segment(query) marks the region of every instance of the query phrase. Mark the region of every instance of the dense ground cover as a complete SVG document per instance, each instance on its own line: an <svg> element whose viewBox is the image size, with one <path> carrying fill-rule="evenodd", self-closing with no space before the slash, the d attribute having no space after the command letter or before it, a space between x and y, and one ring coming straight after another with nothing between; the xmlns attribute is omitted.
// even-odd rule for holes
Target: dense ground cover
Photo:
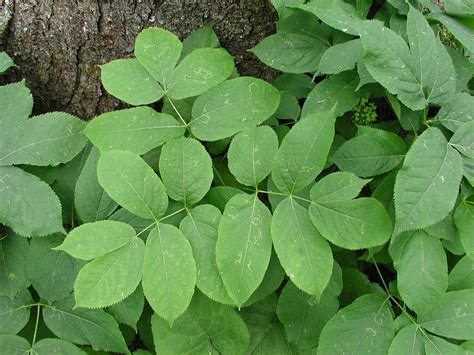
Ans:
<svg viewBox="0 0 474 355"><path fill-rule="evenodd" d="M445 1L443 10L428 2L316 1L272 1L279 14L277 32L251 49L261 61L283 73L271 84L256 78L238 76L231 56L221 46L211 27L199 29L182 42L173 33L159 28L145 29L136 38L133 58L115 60L100 67L104 89L130 106L125 109L104 113L87 123L66 113L56 112L30 117L34 101L24 81L0 87L0 347L5 354L97 353L218 354L270 353L293 354L388 354L453 354L474 352L474 103L471 78L474 73L473 5L467 1ZM15 65L4 52L0 56L0 73Z"/></svg>

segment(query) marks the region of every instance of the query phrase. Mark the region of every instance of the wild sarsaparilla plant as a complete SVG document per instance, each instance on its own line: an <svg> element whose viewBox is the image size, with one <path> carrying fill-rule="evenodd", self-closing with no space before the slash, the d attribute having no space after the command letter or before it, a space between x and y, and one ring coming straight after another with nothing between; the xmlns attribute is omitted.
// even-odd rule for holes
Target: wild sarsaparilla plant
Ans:
<svg viewBox="0 0 474 355"><path fill-rule="evenodd" d="M6 227L1 250L20 250L21 258L5 252L0 319L1 347L48 353L54 348L63 353L100 351L169 354L318 353L435 354L466 353L474 349L474 224L474 102L470 80L474 72L472 24L473 7L466 2L446 1L443 10L425 1L291 1L273 1L278 14L277 33L264 39L252 50L265 64L284 72L271 84L259 79L237 75L232 57L221 47L212 29L205 26L181 42L172 32L157 28L144 29L136 39L133 59L118 59L101 67L103 85L110 94L129 104L131 108L105 113L85 125L69 116L63 132L25 128L27 138L0 141L0 165L59 165L49 169L7 166L50 191L49 183L62 199L64 220L53 225L44 215L46 207L36 208L20 199L44 205L48 200L30 183L14 188L6 177L0 180L0 220ZM15 111L1 110L18 138L19 117L27 116L15 105ZM439 29L450 33L457 46L447 47L440 39ZM10 91L0 91L0 100L9 101ZM18 208L33 216L20 220ZM84 148L86 136L92 144ZM28 323L30 310L36 310Z"/></svg>

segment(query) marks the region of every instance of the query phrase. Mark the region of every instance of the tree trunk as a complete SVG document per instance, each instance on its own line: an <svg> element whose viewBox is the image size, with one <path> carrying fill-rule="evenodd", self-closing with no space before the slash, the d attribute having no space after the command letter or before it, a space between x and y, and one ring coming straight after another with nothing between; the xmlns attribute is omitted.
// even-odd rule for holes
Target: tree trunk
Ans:
<svg viewBox="0 0 474 355"><path fill-rule="evenodd" d="M2 37L2 23L0 19L0 34L4 48L14 59L20 69L14 74L25 78L35 97L35 112L58 110L69 112L86 119L121 106L117 100L108 95L101 86L99 65L115 59L133 56L134 37L143 29L152 26L163 27L175 33L182 39L195 29L208 24L212 24L223 46L234 56L239 72L243 75L252 75L268 79L274 74L247 51L263 38L274 31L275 13L266 0L163 0L159 1L143 0L16 0L0 0L0 14L10 14L9 18L3 17L4 32Z"/></svg>

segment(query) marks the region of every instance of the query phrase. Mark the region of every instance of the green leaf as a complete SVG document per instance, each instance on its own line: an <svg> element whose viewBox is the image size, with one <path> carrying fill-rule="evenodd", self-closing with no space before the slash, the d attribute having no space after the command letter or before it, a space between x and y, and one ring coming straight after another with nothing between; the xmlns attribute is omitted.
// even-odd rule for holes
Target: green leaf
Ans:
<svg viewBox="0 0 474 355"><path fill-rule="evenodd" d="M183 202L185 206L189 206L201 200L209 190L213 179L212 160L202 144L196 140L188 138L181 137L173 140L165 144L162 149L159 164L159 168L162 179L167 192L170 198Z"/></svg>
<svg viewBox="0 0 474 355"><path fill-rule="evenodd" d="M298 8L312 13L325 23L330 26L345 33L355 35L359 35L359 29L362 24L363 20L359 15L353 6L341 0L319 0L317 1L312 1L304 5L297 6Z"/></svg>
<svg viewBox="0 0 474 355"><path fill-rule="evenodd" d="M230 297L240 306L248 299L261 283L270 260L272 244L270 230L271 214L267 207L259 200L257 195L240 194L235 196L227 203L218 227L218 236L216 246L216 262L225 286Z"/></svg>
<svg viewBox="0 0 474 355"><path fill-rule="evenodd" d="M126 345L117 323L111 315L101 310L94 310L79 308L74 308L75 300L71 297L52 304L43 308L43 319L49 329L58 337L77 344L90 344L94 350L101 350L113 352L121 352L128 353L128 349Z"/></svg>
<svg viewBox="0 0 474 355"><path fill-rule="evenodd" d="M178 66L174 70L170 77L170 81L167 93L172 99L182 99L199 95L220 83L229 77L232 73L234 69L234 64L232 56L226 50L218 48L201 48L195 50L186 56Z"/></svg>
<svg viewBox="0 0 474 355"><path fill-rule="evenodd" d="M249 344L249 335L248 330L245 324L235 311L229 307L213 302L205 297L201 293L196 293L187 311L180 317L176 320L171 328L167 322L156 315L152 315L152 328L155 345L155 349L158 354L212 354L225 353L239 355L245 354Z"/></svg>
<svg viewBox="0 0 474 355"><path fill-rule="evenodd" d="M120 323L128 325L132 328L137 332L137 323L141 316L144 308L144 303L145 303L143 291L139 286L132 294L120 302L107 308L107 311L113 315L116 320Z"/></svg>
<svg viewBox="0 0 474 355"><path fill-rule="evenodd" d="M314 83L310 77L304 74L291 74L285 73L276 78L273 84L276 88L283 92L285 92L292 96L296 97L298 99L306 97L314 87Z"/></svg>
<svg viewBox="0 0 474 355"><path fill-rule="evenodd" d="M137 59L118 59L101 66L101 78L102 84L108 93L122 101L132 105L146 105L157 101L164 96L163 88L160 85L140 63Z"/></svg>
<svg viewBox="0 0 474 355"><path fill-rule="evenodd" d="M100 155L98 148L92 148L79 176L76 183L74 193L74 205L76 213L82 222L93 222L105 219L118 207L117 203L111 199L100 185L98 181L97 172L97 165Z"/></svg>
<svg viewBox="0 0 474 355"><path fill-rule="evenodd" d="M28 353L31 347L28 341L20 336L9 334L2 334L0 337L0 347L4 355L22 355Z"/></svg>
<svg viewBox="0 0 474 355"><path fill-rule="evenodd" d="M12 299L4 296L0 296L0 334L16 334L25 327L30 317L30 307L33 303L33 300L28 290L22 290L22 292L18 294Z"/></svg>
<svg viewBox="0 0 474 355"><path fill-rule="evenodd" d="M407 154L402 168L397 175L394 191L395 208L396 214L395 233L428 227L446 217L453 208L458 194L458 190L463 171L461 158L454 148L450 147L441 131L435 128L428 128L415 140Z"/></svg>
<svg viewBox="0 0 474 355"><path fill-rule="evenodd" d="M9 55L5 52L0 52L0 74L2 74L11 67L14 67L15 65L13 61Z"/></svg>
<svg viewBox="0 0 474 355"><path fill-rule="evenodd" d="M316 71L322 54L328 47L319 39L309 35L301 33L277 33L263 39L256 47L251 50L262 62L271 67L287 73L303 73Z"/></svg>
<svg viewBox="0 0 474 355"><path fill-rule="evenodd" d="M192 32L189 36L184 39L183 44L183 48L181 53L181 57L186 56L194 50L200 48L218 48L220 45L219 40L213 29L210 25L208 25L197 29Z"/></svg>
<svg viewBox="0 0 474 355"><path fill-rule="evenodd" d="M368 294L360 297L348 306L338 311L336 315L326 324L321 334L318 347L318 354L351 353L369 353L386 354L394 336L394 327L392 315L385 296L374 294Z"/></svg>
<svg viewBox="0 0 474 355"><path fill-rule="evenodd" d="M426 233L422 231L417 231L413 234L409 234L405 233L397 237L405 239L402 248L397 251L399 257L392 255L397 273L397 284L398 290L404 302L420 316L439 301L447 289L448 285L448 275L446 255L442 244L440 240L430 236Z"/></svg>
<svg viewBox="0 0 474 355"><path fill-rule="evenodd" d="M474 110L474 97L467 93L458 93L451 97L450 100L443 104L440 109L438 113L434 119L434 122L439 122L445 127L451 131L454 132L461 127L464 123L471 122L473 119L472 113Z"/></svg>
<svg viewBox="0 0 474 355"><path fill-rule="evenodd" d="M50 187L45 183L35 176L25 172L17 167L0 167L0 222L10 227L17 233L23 236L42 236L58 232L63 232L61 213L61 206L58 198Z"/></svg>
<svg viewBox="0 0 474 355"><path fill-rule="evenodd" d="M340 247L351 250L368 248L383 245L390 237L392 233L392 223L389 215L381 203L377 199L364 197L349 201L321 204L314 202L309 209L309 214L313 223L322 236L334 244Z"/></svg>
<svg viewBox="0 0 474 355"><path fill-rule="evenodd" d="M455 18L444 14L441 12L429 13L429 17L438 21L442 23L456 38L469 52L474 53L474 28L466 26Z"/></svg>
<svg viewBox="0 0 474 355"><path fill-rule="evenodd" d="M460 355L464 355L468 352L464 348L460 346L447 341L441 338L431 335L427 335L427 339L425 341L425 352L427 355L442 354Z"/></svg>
<svg viewBox="0 0 474 355"><path fill-rule="evenodd" d="M192 248L194 258L196 262L197 276L196 286L209 298L220 303L231 304L235 302L229 297L216 264L216 244L218 236L218 227L221 217L221 212L215 206L206 204L198 206L190 211L190 212L181 222L179 228L188 240Z"/></svg>
<svg viewBox="0 0 474 355"><path fill-rule="evenodd" d="M0 86L0 126L5 133L10 129L25 121L29 116L31 114L33 106L33 98L31 93L23 81L21 82L15 83L3 86Z"/></svg>
<svg viewBox="0 0 474 355"><path fill-rule="evenodd" d="M88 124L84 132L94 145L101 150L127 150L140 155L145 153L163 144L169 140L184 134L185 128L179 124L172 116L163 113L159 113L147 106L109 112L101 115L97 117Z"/></svg>
<svg viewBox="0 0 474 355"><path fill-rule="evenodd" d="M474 158L474 120L469 122L465 123L459 127L451 138L449 143L454 147L461 153L471 158Z"/></svg>
<svg viewBox="0 0 474 355"><path fill-rule="evenodd" d="M316 112L330 111L335 105L334 114L337 118L350 110L360 101L360 94L356 90L359 79L358 75L351 71L331 76L328 78L318 83L309 94L303 106L301 117L303 118Z"/></svg>
<svg viewBox="0 0 474 355"><path fill-rule="evenodd" d="M425 355L424 348L425 340L424 340L421 329L417 325L413 324L408 324L401 329L397 334L393 340L388 351L388 355L410 354L413 355Z"/></svg>
<svg viewBox="0 0 474 355"><path fill-rule="evenodd" d="M336 313L339 307L339 303L337 298L338 294L333 293L332 284L339 284L341 287L336 291L340 291L342 287L342 274L340 268L335 262L330 283L319 300L299 290L293 283L288 282L282 292L279 298L277 311L278 317L285 327L288 340L299 348L304 349L310 349L317 345L321 331L325 325Z"/></svg>
<svg viewBox="0 0 474 355"><path fill-rule="evenodd" d="M360 39L355 39L335 45L327 49L323 54L319 63L318 72L322 74L338 74L344 71L355 69L357 63L363 55L363 48Z"/></svg>
<svg viewBox="0 0 474 355"><path fill-rule="evenodd" d="M307 293L315 296L318 300L328 284L331 277L333 266L333 259L331 249L329 245L314 227L305 208L301 207L294 199L290 197L280 202L274 212L271 227L273 243L277 254L281 263L287 274L296 286Z"/></svg>
<svg viewBox="0 0 474 355"><path fill-rule="evenodd" d="M32 353L40 355L60 354L75 355L84 355L87 353L74 345L68 342L61 339L42 339L34 344L32 348Z"/></svg>
<svg viewBox="0 0 474 355"><path fill-rule="evenodd" d="M474 230L474 205L468 201L462 200L461 201L455 211L454 216L454 221L459 233L462 244L466 253L470 258L474 259L474 244L473 235L472 231Z"/></svg>
<svg viewBox="0 0 474 355"><path fill-rule="evenodd" d="M356 198L360 193L364 186L372 180L368 179L362 179L351 173L345 172L336 172L325 176L314 184L310 192L311 200L319 204L323 204L337 202L344 202Z"/></svg>
<svg viewBox="0 0 474 355"><path fill-rule="evenodd" d="M56 165L70 161L73 158L83 149L86 143L86 138L82 133L85 123L76 117L66 113L60 112L54 112L41 115L35 116L9 130L2 139L0 146L0 165L26 164L43 166L50 165Z"/></svg>
<svg viewBox="0 0 474 355"><path fill-rule="evenodd" d="M239 182L245 185L257 187L262 180L270 174L272 166L272 160L278 148L278 139L276 133L269 126L262 126L260 127L253 127L241 132L234 137L230 145L228 152L228 161L229 169Z"/></svg>
<svg viewBox="0 0 474 355"><path fill-rule="evenodd" d="M134 53L138 61L148 72L154 79L162 84L165 89L169 88L171 74L180 57L183 46L181 42L177 36L169 31L161 28L148 28L141 31L136 38Z"/></svg>
<svg viewBox="0 0 474 355"><path fill-rule="evenodd" d="M381 130L375 129L370 129L370 133L357 136L343 143L341 147L334 153L331 160L338 166L340 170L350 172L360 176L373 176L385 173L397 167L403 159L406 152L406 146L404 141L396 134Z"/></svg>
<svg viewBox="0 0 474 355"><path fill-rule="evenodd" d="M132 241L120 248L104 255L90 262L81 269L74 284L76 307L97 308L101 308L112 305L121 301L130 295L137 287L140 282L141 278L145 249L144 242L139 238L135 237Z"/></svg>
<svg viewBox="0 0 474 355"><path fill-rule="evenodd" d="M289 133L285 136L279 149L273 159L272 179L280 191L291 193L299 191L311 183L324 168L329 150L333 140L334 134L334 126L335 118L333 110L310 115L299 121L292 127Z"/></svg>
<svg viewBox="0 0 474 355"><path fill-rule="evenodd" d="M168 327L185 311L189 304L193 295L196 282L196 267L192 252L192 248L184 235L174 226L159 223L150 233L147 239L145 254L145 260L143 266L143 277L142 284L144 293L147 300L155 312L169 323Z"/></svg>
<svg viewBox="0 0 474 355"><path fill-rule="evenodd" d="M449 285L449 290L453 291L457 291L467 289L474 289L474 260L468 256L463 256L457 263L450 272L448 277Z"/></svg>
<svg viewBox="0 0 474 355"><path fill-rule="evenodd" d="M394 32L377 22L368 22L361 33L362 43L366 52L364 59L364 63L370 74L391 93L397 96L402 103L413 110L423 109L430 102L438 103L446 99L447 95L454 94L455 84L454 68L450 57L443 45L436 37L426 21L415 14L416 10L410 9L410 38L411 52L402 38ZM417 31L423 32L423 35L417 35Z"/></svg>
<svg viewBox="0 0 474 355"><path fill-rule="evenodd" d="M25 289L29 286L30 282L28 278L26 270L28 263L27 257L29 245L27 239L21 237L13 234L9 234L0 238L0 265L3 265L0 269L0 295L9 297L11 299L18 293Z"/></svg>
<svg viewBox="0 0 474 355"><path fill-rule="evenodd" d="M262 80L250 77L240 77L234 79L228 80L209 90L198 98L193 105L192 114L193 120L190 127L193 134L201 140L209 141L213 141L228 137L246 129L260 124L274 114L278 108L280 100L280 95L279 91L269 84Z"/></svg>
<svg viewBox="0 0 474 355"><path fill-rule="evenodd" d="M67 236L61 245L55 248L55 250L61 250L66 252L76 258L86 260L91 260L102 256L118 249L133 241L136 234L134 229L126 223L115 221L105 220L91 223L85 223L73 229Z"/></svg>
<svg viewBox="0 0 474 355"><path fill-rule="evenodd" d="M454 339L467 340L474 340L474 288L468 290L454 291L444 294L441 300L428 311L419 317L419 322L421 326L432 333Z"/></svg>
<svg viewBox="0 0 474 355"><path fill-rule="evenodd" d="M166 211L168 206L168 200L163 183L148 164L144 160L134 153L126 151L110 151L101 153L97 168L98 179L100 184L112 199L125 208L134 214L142 218L155 220L162 216Z"/></svg>
<svg viewBox="0 0 474 355"><path fill-rule="evenodd" d="M33 238L30 243L28 256L27 273L35 290L41 298L47 300L50 304L54 301L66 298L71 293L79 268L83 265L64 252L53 250L53 248L58 246L63 239L63 236L57 235L43 238Z"/></svg>

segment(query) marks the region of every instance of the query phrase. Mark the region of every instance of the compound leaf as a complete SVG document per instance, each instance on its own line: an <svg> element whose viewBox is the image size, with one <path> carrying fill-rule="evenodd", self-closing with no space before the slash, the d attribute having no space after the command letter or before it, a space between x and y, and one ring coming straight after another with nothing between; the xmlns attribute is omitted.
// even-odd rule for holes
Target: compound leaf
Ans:
<svg viewBox="0 0 474 355"><path fill-rule="evenodd" d="M193 295L196 282L196 267L191 247L185 236L176 227L169 225L160 223L150 233L147 239L145 253L145 258L143 266L143 277L142 284L144 293L146 298L155 312L169 323L168 327L185 311L189 304Z"/></svg>
<svg viewBox="0 0 474 355"><path fill-rule="evenodd" d="M129 224L117 221L107 220L83 224L71 231L60 246L56 247L55 250L61 250L66 252L76 258L86 260L91 260L102 256L110 252L114 251L131 242L136 235L135 231Z"/></svg>
<svg viewBox="0 0 474 355"><path fill-rule="evenodd" d="M240 77L234 79L228 80L209 90L198 98L195 102L192 109L192 117L191 130L194 135L201 140L209 141L213 141L229 137L247 128L261 124L277 111L280 101L280 94L278 90L269 84L262 80L250 77Z"/></svg>
<svg viewBox="0 0 474 355"><path fill-rule="evenodd" d="M301 206L292 198L287 198L279 203L274 212L271 225L272 237L275 250L282 265L286 273L297 287L309 294L316 296L316 300L320 298L331 277L333 266L333 258L330 246L327 242L319 233L313 225L306 209Z"/></svg>
<svg viewBox="0 0 474 355"><path fill-rule="evenodd" d="M219 224L216 248L216 262L225 286L230 297L240 306L248 299L261 283L270 260L272 243L270 231L271 214L267 207L258 199L257 195L240 194L231 198L226 206Z"/></svg>
<svg viewBox="0 0 474 355"><path fill-rule="evenodd" d="M427 128L416 140L412 145L405 158L404 164L397 176L394 189L395 210L396 214L395 233L428 227L446 217L453 208L458 194L459 184L463 173L462 162L461 158L455 149L449 146L442 132L436 128Z"/></svg>
<svg viewBox="0 0 474 355"><path fill-rule="evenodd" d="M273 129L267 126L253 127L241 132L234 137L230 145L228 152L228 161L229 169L238 181L242 184L255 187L266 177L270 174L272 166L272 160L278 148L278 139L276 134Z"/></svg>
<svg viewBox="0 0 474 355"><path fill-rule="evenodd" d="M88 124L84 132L94 145L103 150L127 150L140 155L145 153L163 144L169 140L184 134L185 128L179 125L177 121L170 115L163 113L159 113L147 106L109 112L103 114L98 116Z"/></svg>
<svg viewBox="0 0 474 355"><path fill-rule="evenodd" d="M183 202L185 206L189 206L201 200L209 190L213 179L212 160L203 145L195 139L180 137L169 142L164 145L161 152L159 164L160 173L163 180L163 183L170 198Z"/></svg>
<svg viewBox="0 0 474 355"><path fill-rule="evenodd" d="M297 192L310 184L323 169L334 137L334 126L335 118L333 110L310 115L299 121L294 125L284 138L273 160L272 179L279 190L289 193Z"/></svg>
<svg viewBox="0 0 474 355"><path fill-rule="evenodd" d="M35 176L24 171L16 167L0 167L0 222L10 227L17 233L23 236L41 236L64 231L62 224L61 207L60 201L51 188L44 182Z"/></svg>
<svg viewBox="0 0 474 355"><path fill-rule="evenodd" d="M162 216L166 211L168 206L168 199L162 182L149 165L139 156L131 152L118 150L112 151L102 152L98 163L97 172L99 182L109 196L126 209L138 216L147 219L155 220Z"/></svg>

